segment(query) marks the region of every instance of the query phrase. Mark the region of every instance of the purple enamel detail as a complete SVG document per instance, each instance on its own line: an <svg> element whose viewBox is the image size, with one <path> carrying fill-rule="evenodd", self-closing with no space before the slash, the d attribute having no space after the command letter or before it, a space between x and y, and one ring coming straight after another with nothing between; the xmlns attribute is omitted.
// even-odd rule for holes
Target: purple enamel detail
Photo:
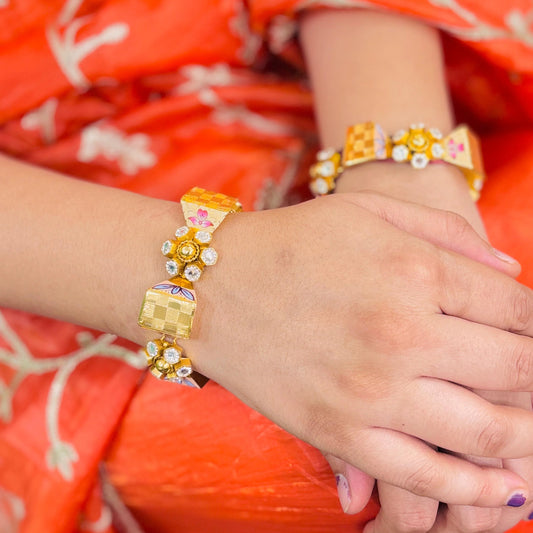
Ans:
<svg viewBox="0 0 533 533"><path fill-rule="evenodd" d="M511 499L507 502L507 506L514 507L520 507L525 503L526 499L526 497L521 494L516 494L511 497Z"/></svg>
<svg viewBox="0 0 533 533"><path fill-rule="evenodd" d="M175 295L180 295L187 299L191 301L195 301L194 294L190 291L182 287L176 285L170 284L159 284L155 286L154 285L153 289L159 290Z"/></svg>

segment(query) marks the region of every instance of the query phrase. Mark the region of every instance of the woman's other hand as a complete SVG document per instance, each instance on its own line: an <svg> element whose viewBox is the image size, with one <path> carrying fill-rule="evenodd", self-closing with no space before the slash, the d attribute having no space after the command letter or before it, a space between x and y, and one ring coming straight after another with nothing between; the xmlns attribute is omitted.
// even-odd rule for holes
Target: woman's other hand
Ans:
<svg viewBox="0 0 533 533"><path fill-rule="evenodd" d="M466 389L527 390L532 380L533 339L507 331L531 334L532 293L508 276L410 235L416 224L446 240L480 238L457 216L369 194L345 194L318 200L290 208L233 217L218 231L217 244L226 253L210 276L206 276L197 292L204 303L197 327L199 341L189 341L186 346L199 369L290 432L376 478L419 495L450 503L498 507L528 495L527 483L507 470L478 467L462 459L433 451L425 442L460 453L504 458L528 456L533 450L528 436L533 428L533 415L522 410L492 405ZM404 221L404 232L384 220L388 214Z"/></svg>

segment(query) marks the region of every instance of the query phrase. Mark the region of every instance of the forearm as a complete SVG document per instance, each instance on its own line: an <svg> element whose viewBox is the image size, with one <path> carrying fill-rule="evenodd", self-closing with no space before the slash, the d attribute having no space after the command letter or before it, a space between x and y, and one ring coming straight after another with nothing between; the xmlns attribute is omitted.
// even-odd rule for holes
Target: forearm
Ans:
<svg viewBox="0 0 533 533"><path fill-rule="evenodd" d="M437 30L409 18L387 13L353 9L345 10L319 11L307 14L302 21L302 41L314 92L316 113L323 146L342 147L347 126L371 120L381 125L388 134L413 124L421 122L430 127L437 127L446 134L455 125L445 79L440 37ZM430 165L420 172L406 164L367 163L348 170L338 181L337 192L371 189L399 198L461 213L480 231L484 231L477 211L469 196L467 185L461 171L449 165Z"/></svg>
<svg viewBox="0 0 533 533"><path fill-rule="evenodd" d="M135 327L140 302L147 287L165 277L159 246L183 222L179 205L89 183L0 157L0 180L2 184L0 199L0 225L2 229L0 253L0 305L31 312L118 334L140 342L144 338L141 329Z"/></svg>

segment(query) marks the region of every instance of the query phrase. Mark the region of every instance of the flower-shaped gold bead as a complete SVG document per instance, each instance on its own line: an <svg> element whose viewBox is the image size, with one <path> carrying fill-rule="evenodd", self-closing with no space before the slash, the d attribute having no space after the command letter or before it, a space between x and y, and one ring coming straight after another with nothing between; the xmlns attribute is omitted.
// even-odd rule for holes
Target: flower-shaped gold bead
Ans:
<svg viewBox="0 0 533 533"><path fill-rule="evenodd" d="M218 255L214 248L209 246L212 238L212 234L204 229L182 226L176 232L176 239L171 241L164 241L161 251L169 260L166 264L167 272L173 277L181 277L186 279L191 282L197 281L200 277L205 267L213 265L217 262Z"/></svg>

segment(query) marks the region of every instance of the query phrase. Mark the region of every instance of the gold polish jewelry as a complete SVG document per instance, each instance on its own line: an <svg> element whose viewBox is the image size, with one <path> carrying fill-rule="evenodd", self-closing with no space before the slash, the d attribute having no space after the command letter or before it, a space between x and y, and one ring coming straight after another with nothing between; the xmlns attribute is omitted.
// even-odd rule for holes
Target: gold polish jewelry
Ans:
<svg viewBox="0 0 533 533"><path fill-rule="evenodd" d="M335 182L345 169L360 164L371 161L392 159L396 162L410 162L415 169L425 168L430 162L442 161L458 167L463 173L467 181L472 199L477 202L485 180L478 137L464 125L459 126L444 138L441 132L435 128L426 129L423 124L414 124L407 130L400 130L389 137L385 135L381 127L373 122L352 125L347 131L345 146L342 151L328 149L320 151L317 156L317 161L310 169L311 180L310 189L316 196L331 193L335 188Z"/></svg>
<svg viewBox="0 0 533 533"><path fill-rule="evenodd" d="M176 339L163 336L162 338L153 340L148 342L145 348L145 352L149 369L152 374L159 379L189 386L195 388L201 388L207 383L208 379L193 370L191 360L184 356L183 349L176 343Z"/></svg>
<svg viewBox="0 0 533 533"><path fill-rule="evenodd" d="M141 308L138 323L141 327L179 338L189 338L191 333L194 315L197 305L195 292L192 288L192 284L185 280L179 278L175 278L157 284L146 291Z"/></svg>
<svg viewBox="0 0 533 533"><path fill-rule="evenodd" d="M210 380L193 370L191 360L185 356L183 350L177 343L178 338L190 338L194 316L197 305L196 295L192 283L198 280L205 266L215 265L218 257L217 252L209 245L214 231L222 222L227 215L242 210L242 206L237 199L195 187L181 198L181 204L187 225L176 230L176 239L165 241L160 251L169 259L166 264L167 271L173 278L157 284L146 291L141 307L138 322L139 326L161 333L163 337L146 343L145 352L150 371L156 378L197 388L202 387Z"/></svg>
<svg viewBox="0 0 533 533"><path fill-rule="evenodd" d="M184 195L181 200L181 205L186 222L186 226L179 227L175 232L176 239L165 241L162 246L162 253L169 259L166 263L167 272L173 277L181 277L193 283L199 279L205 267L213 265L217 262L218 256L216 250L209 245L212 239L212 235L228 214L235 213L242 210L242 206L237 199L218 193L212 192L196 187Z"/></svg>

